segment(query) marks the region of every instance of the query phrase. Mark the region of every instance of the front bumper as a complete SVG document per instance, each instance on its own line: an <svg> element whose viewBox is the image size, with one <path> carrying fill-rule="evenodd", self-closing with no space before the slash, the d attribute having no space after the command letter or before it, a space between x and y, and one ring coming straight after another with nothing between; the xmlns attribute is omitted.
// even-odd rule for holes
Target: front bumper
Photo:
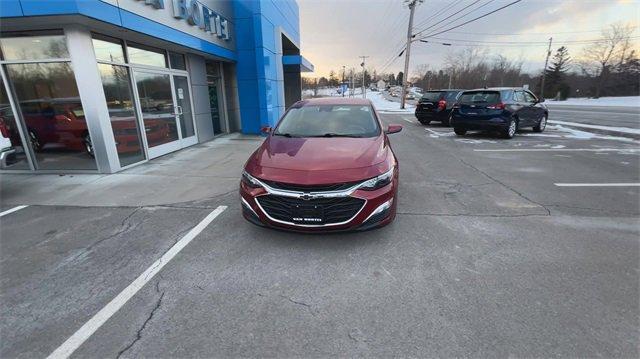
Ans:
<svg viewBox="0 0 640 359"><path fill-rule="evenodd" d="M4 169L7 168L16 162L16 153L15 149L11 148L0 151L0 168Z"/></svg>
<svg viewBox="0 0 640 359"><path fill-rule="evenodd" d="M449 112L444 110L425 109L421 109L417 108L414 113L415 117L420 120L439 121L443 121L447 120L449 116Z"/></svg>
<svg viewBox="0 0 640 359"><path fill-rule="evenodd" d="M356 214L346 221L338 223L316 224L300 224L276 219L269 215L257 200L260 196L273 195L268 193L264 188L251 188L240 182L240 193L243 217L252 223L257 225L298 232L329 232L352 231L362 231L381 227L394 221L397 204L397 172L391 183L374 191L357 190L349 196L365 200L364 204Z"/></svg>

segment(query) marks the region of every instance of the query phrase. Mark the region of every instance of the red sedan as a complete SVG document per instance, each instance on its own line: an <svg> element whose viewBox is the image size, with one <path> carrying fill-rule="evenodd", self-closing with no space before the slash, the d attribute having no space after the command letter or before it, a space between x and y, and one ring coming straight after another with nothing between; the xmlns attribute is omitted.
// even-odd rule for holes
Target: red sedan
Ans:
<svg viewBox="0 0 640 359"><path fill-rule="evenodd" d="M254 224L290 230L310 232L317 231L363 230L381 227L393 221L396 213L399 169L397 160L391 148L387 134L402 131L401 125L389 125L385 131L370 100L342 98L324 98L297 102L284 115L275 129L263 128L269 134L261 146L251 156L245 165L240 185L240 193L244 217Z"/></svg>

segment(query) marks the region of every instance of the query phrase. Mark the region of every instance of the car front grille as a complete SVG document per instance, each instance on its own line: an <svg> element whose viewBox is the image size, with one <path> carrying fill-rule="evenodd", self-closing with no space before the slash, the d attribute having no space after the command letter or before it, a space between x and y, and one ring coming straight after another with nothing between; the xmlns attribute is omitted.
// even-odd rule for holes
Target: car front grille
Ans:
<svg viewBox="0 0 640 359"><path fill-rule="evenodd" d="M273 181L260 180L269 186L276 189L292 191L301 192L317 192L336 191L340 191L348 189L363 181L343 183L330 184L318 185L305 185L291 184Z"/></svg>
<svg viewBox="0 0 640 359"><path fill-rule="evenodd" d="M271 217L277 220L291 223L300 224L326 225L339 223L348 221L357 214L364 205L366 201L362 199L351 197L327 198L321 198L306 200L295 198L272 195L257 196L257 200L264 211ZM315 219L312 221L299 213L307 209L317 212L317 215L310 216Z"/></svg>

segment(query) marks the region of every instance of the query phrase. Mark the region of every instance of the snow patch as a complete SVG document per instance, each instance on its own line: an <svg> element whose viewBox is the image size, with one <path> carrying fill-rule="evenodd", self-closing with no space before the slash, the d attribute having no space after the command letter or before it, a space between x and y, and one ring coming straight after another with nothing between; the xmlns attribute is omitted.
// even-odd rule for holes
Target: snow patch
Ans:
<svg viewBox="0 0 640 359"><path fill-rule="evenodd" d="M629 134L633 134L640 135L640 129L636 129L625 127L606 126L586 124L581 123L562 121L554 120L550 120L547 122L554 124L565 125L569 126L589 129L593 129L617 132Z"/></svg>
<svg viewBox="0 0 640 359"><path fill-rule="evenodd" d="M367 99L371 100L371 101L378 112L385 113L414 113L415 109L415 106L407 104L405 105L406 109L400 109L400 103L390 101L384 98L381 92L367 92Z"/></svg>
<svg viewBox="0 0 640 359"><path fill-rule="evenodd" d="M640 107L640 96L627 96L625 97L602 97L597 99L591 98L570 98L564 101L559 101L549 100L545 101L545 104L551 106L558 105L581 106L610 106L633 107Z"/></svg>

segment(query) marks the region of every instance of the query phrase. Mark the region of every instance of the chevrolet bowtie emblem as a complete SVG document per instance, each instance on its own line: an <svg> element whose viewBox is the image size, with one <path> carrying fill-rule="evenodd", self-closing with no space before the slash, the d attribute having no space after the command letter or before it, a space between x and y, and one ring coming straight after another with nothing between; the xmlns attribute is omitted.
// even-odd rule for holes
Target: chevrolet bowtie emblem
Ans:
<svg viewBox="0 0 640 359"><path fill-rule="evenodd" d="M308 193L304 193L300 198L306 201L310 200L316 197Z"/></svg>

